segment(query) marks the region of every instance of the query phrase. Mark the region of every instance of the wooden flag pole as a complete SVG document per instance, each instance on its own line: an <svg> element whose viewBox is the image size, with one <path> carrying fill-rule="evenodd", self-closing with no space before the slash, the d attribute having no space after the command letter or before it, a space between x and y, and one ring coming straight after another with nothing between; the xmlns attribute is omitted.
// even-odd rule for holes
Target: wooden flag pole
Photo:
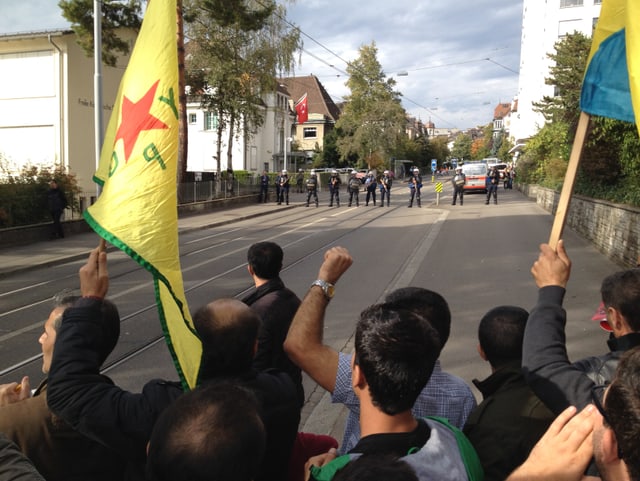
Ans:
<svg viewBox="0 0 640 481"><path fill-rule="evenodd" d="M549 240L549 244L555 251L558 242L561 238L567 215L577 172L588 129L590 117L587 113L581 112L564 181L555 216Z"/></svg>

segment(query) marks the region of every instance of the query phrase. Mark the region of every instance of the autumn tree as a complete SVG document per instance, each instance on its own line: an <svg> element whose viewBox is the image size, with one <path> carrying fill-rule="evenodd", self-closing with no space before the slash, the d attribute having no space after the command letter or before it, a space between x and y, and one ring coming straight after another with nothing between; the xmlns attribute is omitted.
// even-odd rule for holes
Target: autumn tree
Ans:
<svg viewBox="0 0 640 481"><path fill-rule="evenodd" d="M382 160L385 164L398 144L405 131L406 121L406 114L400 102L400 94L394 90L396 80L386 77L377 58L377 47L374 43L360 47L359 56L347 66L348 80L346 84L351 93L345 97L345 107L336 125L340 133L337 144L342 158L356 157L359 165L370 165L376 163L373 159Z"/></svg>
<svg viewBox="0 0 640 481"><path fill-rule="evenodd" d="M217 137L217 171L221 170L222 145L226 143L227 165L231 165L232 148L235 139L241 134L249 135L264 123L263 96L276 91L278 77L291 72L295 62L295 54L301 47L300 32L286 21L286 9L272 0L244 0L230 3L219 0L185 0L185 27L189 41L191 58L188 70L189 86L201 86L203 109L215 114ZM223 143L223 135L226 131L227 137Z"/></svg>

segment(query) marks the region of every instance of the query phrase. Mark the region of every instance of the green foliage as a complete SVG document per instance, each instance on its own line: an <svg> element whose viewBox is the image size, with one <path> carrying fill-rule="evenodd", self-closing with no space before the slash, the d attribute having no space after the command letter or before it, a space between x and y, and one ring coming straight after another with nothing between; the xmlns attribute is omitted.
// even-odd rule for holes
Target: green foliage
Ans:
<svg viewBox="0 0 640 481"><path fill-rule="evenodd" d="M129 54L129 44L118 36L117 31L122 28L128 28L138 31L141 24L141 0L101 0L102 9L101 33L102 43L102 60L107 65L115 67L119 54L124 55ZM58 4L62 11L62 15L71 23L71 27L76 34L78 43L88 56L93 56L94 40L93 0L60 0Z"/></svg>
<svg viewBox="0 0 640 481"><path fill-rule="evenodd" d="M567 124L560 122L548 123L533 137L528 141L521 158L518 162L518 175L522 181L530 183L537 183L554 189L563 182L563 177L557 177L561 170L559 166L564 165L566 170L571 148Z"/></svg>
<svg viewBox="0 0 640 481"><path fill-rule="evenodd" d="M234 2L227 2L216 0L184 0L185 31L190 44L190 63L187 70L186 81L194 90L202 92L202 107L216 114L218 119L217 131L218 137L217 170L220 170L222 134L228 128L227 157L230 161L234 141L240 133L251 134L264 123L264 96L277 91L277 76L291 71L295 62L295 52L301 48L300 31L286 22L286 9L272 0L245 0Z"/></svg>
<svg viewBox="0 0 640 481"><path fill-rule="evenodd" d="M373 44L360 46L358 58L348 65L349 79L346 84L351 93L345 98L346 104L336 126L340 133L337 144L341 157L344 161L355 157L359 165L366 163L370 165L390 157L398 148L400 140L404 135L406 123L406 114L400 103L400 94L394 90L395 80L387 79L377 58L377 47Z"/></svg>
<svg viewBox="0 0 640 481"><path fill-rule="evenodd" d="M460 160L467 159L471 159L471 153L472 139L470 135L461 133L456 136L453 146L451 150L451 157L456 158Z"/></svg>
<svg viewBox="0 0 640 481"><path fill-rule="evenodd" d="M554 122L561 121L568 125L572 138L576 129L580 112L579 104L582 81L591 44L591 39L578 32L573 32L555 43L555 53L549 53L548 57L554 62L550 69L550 77L545 79L545 84L555 86L555 96L544 96L541 102L534 104L538 111L543 114L547 122Z"/></svg>
<svg viewBox="0 0 640 481"><path fill-rule="evenodd" d="M51 220L48 208L47 193L50 181L55 179L59 187L64 193L70 206L75 210L80 210L76 200L80 191L75 176L66 172L61 166L57 165L53 168L44 167L40 168L31 166L23 168L19 174L15 175L10 174L6 164L0 160L0 227L5 228L47 222Z"/></svg>

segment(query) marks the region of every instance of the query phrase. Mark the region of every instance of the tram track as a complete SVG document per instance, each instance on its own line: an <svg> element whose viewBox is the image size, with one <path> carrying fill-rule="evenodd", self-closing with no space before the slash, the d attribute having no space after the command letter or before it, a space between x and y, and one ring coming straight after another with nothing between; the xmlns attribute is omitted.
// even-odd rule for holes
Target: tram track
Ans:
<svg viewBox="0 0 640 481"><path fill-rule="evenodd" d="M288 261L283 268L284 272L335 244L342 238L351 234L358 229L382 218L395 210L395 206L372 215L371 209L353 209L353 214L343 217L350 212L344 208L339 211L323 209L319 213L315 208L310 212L304 207L301 213L297 208L280 225L272 222L275 215L282 217L281 213L267 214L257 230L251 227L239 225L233 229L187 240L181 244L181 261L205 252L213 248L239 243L238 247L184 268L182 273L185 280L185 295L211 285L235 272L246 268L246 262L236 263L223 271L199 281L187 287L187 279L191 271L200 270L210 264L217 264L221 259L245 253L248 248L256 239L276 241L287 251L290 247L304 242L322 233L330 232L335 225L346 221L354 223L352 227L345 229L337 236L323 242L310 252ZM104 373L120 368L163 340L160 327L158 322L158 335L144 336L144 341L137 342L135 346L109 359L103 368ZM7 382L13 379L18 371L24 370L41 362L41 354L24 358L0 371L0 382ZM156 303L151 303L121 317L122 331L135 329L136 320L144 313L156 308ZM153 281L149 280L124 290L116 291L108 298L115 300L131 294L139 290L152 287ZM110 275L112 287L117 286L119 280L143 269L136 266ZM212 246L203 247L201 243L242 230L243 235L224 240ZM250 291L253 287L247 277L246 286L227 295L231 297L240 298ZM284 225L293 227L266 237L260 235ZM20 334L42 327L42 321L22 328ZM110 271L117 271L117 267L129 260L124 258L115 263L109 262ZM298 235L293 239L283 242L277 240L292 234ZM51 301L49 297L34 303L39 304ZM19 334L7 333L6 340ZM78 277L75 273L66 277ZM22 308L12 310L14 314ZM188 238L191 233L187 233L183 236ZM234 224L225 224L226 228ZM292 259L289 253L286 259ZM18 290L23 292L27 287ZM247 222L240 220L238 224ZM319 227L324 221L326 225ZM217 229L213 226L209 230ZM48 283L42 282L40 286Z"/></svg>

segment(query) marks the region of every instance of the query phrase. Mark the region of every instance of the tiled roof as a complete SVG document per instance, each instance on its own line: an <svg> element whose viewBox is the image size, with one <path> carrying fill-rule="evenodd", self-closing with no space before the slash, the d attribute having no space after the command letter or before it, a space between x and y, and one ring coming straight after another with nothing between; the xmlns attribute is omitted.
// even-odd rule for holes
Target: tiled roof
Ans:
<svg viewBox="0 0 640 481"><path fill-rule="evenodd" d="M497 119L502 119L506 117L507 117L511 110L511 104L509 103L501 103L496 106L496 107L494 111L494 120Z"/></svg>
<svg viewBox="0 0 640 481"><path fill-rule="evenodd" d="M280 82L286 86L291 98L295 103L307 92L307 96L308 110L309 114L321 114L335 122L340 116L340 111L318 79L313 75L301 77L290 77L280 79Z"/></svg>

